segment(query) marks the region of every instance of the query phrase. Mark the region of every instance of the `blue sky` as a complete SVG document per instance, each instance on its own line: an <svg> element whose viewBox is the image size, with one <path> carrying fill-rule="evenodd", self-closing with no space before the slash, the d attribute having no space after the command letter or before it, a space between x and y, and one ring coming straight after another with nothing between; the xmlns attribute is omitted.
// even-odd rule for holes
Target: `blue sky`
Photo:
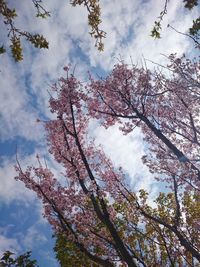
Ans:
<svg viewBox="0 0 200 267"><path fill-rule="evenodd" d="M107 33L104 52L99 53L94 46L94 42L88 34L87 15L86 10L80 7L72 8L66 0L53 1L53 0L44 1L45 6L53 14L46 21L34 18L35 11L30 2L25 0L17 1L12 0L8 2L15 7L19 16L16 20L16 25L28 31L42 33L50 42L49 50L43 50L39 51L24 43L24 60L20 63L15 63L9 54L2 55L0 59L0 101L0 210L0 256L3 251L11 249L20 254L30 249L41 266L47 266L51 267L58 266L53 257L53 244L51 228L42 217L42 208L40 202L36 200L34 194L24 188L23 184L14 180L15 174L14 170L16 147L22 167L36 163L35 157L37 153L46 157L49 166L57 172L58 168L47 154L44 129L41 124L36 122L37 119L50 119L51 115L48 109L49 88L51 84L64 74L63 67L68 64L76 65L76 74L81 80L85 80L88 72L101 75L109 72L120 57L126 62L131 64L131 58L134 63L142 64L143 57L163 65L166 59L162 54L168 55L176 52L179 56L183 53L193 54L193 45L184 37L167 28L168 22L180 31L185 32L190 26L193 17L197 17L198 11L186 12L180 0L169 1L168 12L163 23L162 40L153 40L149 35L154 22L164 6L164 1L156 0L143 1L119 0L102 0L102 27ZM158 189L158 185L154 183L146 167L142 165L140 158L144 153L144 147L140 132L136 130L133 134L125 137L121 135L115 126L108 130L92 125L92 134L96 139L96 143L104 143L105 152L113 159L116 165L122 165L131 179L131 183L138 189L142 187L150 189L153 195ZM0 26L0 44L7 44L6 32L4 28ZM141 168L145 178L141 181L138 177Z"/></svg>

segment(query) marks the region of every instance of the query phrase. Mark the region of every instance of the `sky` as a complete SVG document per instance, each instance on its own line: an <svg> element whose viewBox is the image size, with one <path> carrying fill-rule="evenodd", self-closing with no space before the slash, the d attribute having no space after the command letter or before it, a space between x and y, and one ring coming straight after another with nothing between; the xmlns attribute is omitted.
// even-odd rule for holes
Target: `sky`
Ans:
<svg viewBox="0 0 200 267"><path fill-rule="evenodd" d="M76 66L75 75L81 80L87 79L88 70L94 75L106 75L121 58L127 63L143 64L145 59L149 68L156 67L150 61L165 64L167 55L174 53L192 56L197 53L189 39L182 35L178 34L167 26L169 24L183 33L191 26L192 19L198 16L198 8L191 11L184 10L182 1L177 0L169 1L168 10L162 25L163 29L161 34L162 38L155 41L150 35L154 22L163 8L165 1L157 0L142 1L138 0L101 0L102 22L101 27L107 34L104 44L105 48L103 52L99 52L94 46L94 40L90 38L87 22L87 13L84 7L72 7L67 0L43 0L44 6L52 15L47 19L43 20L35 17L35 10L31 2L26 0L14 1L8 1L11 8L15 6L18 16L16 20L16 26L27 31L43 34L49 42L49 50L37 50L25 42L23 43L24 59L21 63L15 63L9 52L0 56L0 192L0 257L5 250L10 250L18 254L32 250L33 257L37 259L40 266L58 267L53 252L53 242L51 228L42 216L42 206L33 193L25 188L23 184L14 180L16 175L14 167L16 160L16 151L23 169L28 165L37 164L36 153L47 160L49 167L59 174L59 167L48 154L45 139L44 129L37 119L48 120L53 118L48 108L49 90L51 85L64 74L63 67L69 64ZM159 185L153 180L146 167L142 165L141 158L145 151L145 146L142 140L141 132L137 129L128 136L123 136L115 125L107 130L98 126L95 122L91 122L91 132L97 144L102 144L106 153L114 162L116 166L123 166L131 181L131 185L137 190L142 187L150 190L153 196L159 189ZM9 46L6 29L0 17L0 44L5 44ZM143 176L142 180L140 174L142 170Z"/></svg>

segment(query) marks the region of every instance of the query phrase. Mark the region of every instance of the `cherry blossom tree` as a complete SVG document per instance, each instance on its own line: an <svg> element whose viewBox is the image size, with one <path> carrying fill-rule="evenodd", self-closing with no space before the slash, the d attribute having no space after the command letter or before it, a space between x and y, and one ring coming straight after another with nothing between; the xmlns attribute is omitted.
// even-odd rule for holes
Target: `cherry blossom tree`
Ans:
<svg viewBox="0 0 200 267"><path fill-rule="evenodd" d="M44 215L53 227L57 235L61 236L68 245L67 257L72 262L77 259L74 255L74 251L78 250L80 255L84 255L85 266L198 266L200 259L199 219L200 215L199 187L200 183L199 148L199 137L200 133L199 114L200 93L199 89L200 67L199 63L170 55L170 63L167 68L167 72L156 71L152 72L146 69L135 66L129 66L123 63L115 66L113 70L106 79L95 79L90 76L90 82L85 86L71 74L69 68L65 66L66 77L61 79L52 88L56 96L50 98L50 108L57 118L44 123L46 128L49 151L65 170L60 177L56 177L51 170L41 164L38 157L39 166L35 167L29 166L25 171L21 168L18 158L16 169L18 173L17 179L25 183L26 187L36 192L38 197L42 200L44 208ZM156 205L150 206L148 199L148 193L142 189L137 193L131 186L122 168L117 169L103 151L101 147L97 147L89 136L88 123L91 118L95 118L107 128L115 124L119 124L119 128L124 134L128 134L136 127L140 127L149 149L143 158L144 162L159 181L168 185L169 193L161 192L154 201Z"/></svg>

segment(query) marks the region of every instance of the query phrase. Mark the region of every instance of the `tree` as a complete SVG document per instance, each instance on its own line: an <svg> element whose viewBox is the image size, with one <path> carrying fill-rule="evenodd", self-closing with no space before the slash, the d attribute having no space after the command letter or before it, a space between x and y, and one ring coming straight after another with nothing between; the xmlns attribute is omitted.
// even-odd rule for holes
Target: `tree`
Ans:
<svg viewBox="0 0 200 267"><path fill-rule="evenodd" d="M64 178L66 182L62 183L47 167L43 167L39 160L39 167L29 166L25 171L21 168L18 158L16 169L18 173L17 179L25 183L26 187L36 192L43 203L45 216L57 234L65 238L67 249L66 256L73 262L76 258L73 253L77 250L92 262L100 266L199 266L200 259L199 218L200 214L199 199L200 170L199 163L199 139L200 133L199 110L200 97L199 90L200 86L199 79L200 63L171 55L169 59L170 63L167 68L169 75L160 71L152 71L135 66L129 67L124 63L116 65L108 77L104 79L96 80L90 77L90 81L85 87L70 72L68 67L64 68L68 77L59 79L59 83L52 87L58 97L49 99L51 110L57 117L53 120L44 123L46 128L49 151L54 156L55 160L65 168ZM142 189L138 193L131 188L121 167L116 169L110 159L106 157L101 147L96 147L88 135L88 123L91 117L96 119L107 128L117 123L124 134L128 134L136 127L140 127L144 135L144 140L148 143L149 150L143 159L157 179L168 184L170 193L161 192L157 197L153 208L148 202L148 193Z"/></svg>
<svg viewBox="0 0 200 267"><path fill-rule="evenodd" d="M80 251L77 247L71 240L67 238L67 236L66 231L64 234L60 234L56 236L56 244L54 249L56 254L56 258L60 264L60 266L67 267L77 266L84 267L89 267L93 264L94 267L95 267L99 266L91 261L84 253Z"/></svg>
<svg viewBox="0 0 200 267"><path fill-rule="evenodd" d="M147 219L143 228L136 222L142 220L142 216L136 216L133 221L132 216L135 214L130 214L130 207L124 202L117 205L115 204L115 208L120 215L120 220L118 220L118 226L120 223L120 233L123 237L127 231L127 220L129 221L128 226L129 232L129 242L137 253L137 256L140 260L141 266L199 266L194 260L188 252L181 247L175 235L167 227L163 227L153 219L148 220ZM56 257L59 261L61 267L84 266L84 267L95 266L102 266L100 265L96 265L91 261L73 245L73 243L68 239L66 234L57 236L56 246L55 247ZM156 200L157 208L151 208L147 202L147 192L140 190L140 200L144 202L149 213L153 216L162 218L167 224L166 217L172 223L176 209L175 199L173 193L160 193ZM198 233L193 226L194 221L198 222L200 214L200 201L193 196L186 194L180 203L186 211L187 222L181 219L181 224L187 226L190 238L195 242L197 241L196 237ZM199 248L199 241L195 245Z"/></svg>
<svg viewBox="0 0 200 267"><path fill-rule="evenodd" d="M36 260L32 260L30 259L31 255L31 252L29 251L19 256L14 258L15 253L13 253L9 251L5 251L1 259L0 260L0 266L3 267L38 267L37 262Z"/></svg>

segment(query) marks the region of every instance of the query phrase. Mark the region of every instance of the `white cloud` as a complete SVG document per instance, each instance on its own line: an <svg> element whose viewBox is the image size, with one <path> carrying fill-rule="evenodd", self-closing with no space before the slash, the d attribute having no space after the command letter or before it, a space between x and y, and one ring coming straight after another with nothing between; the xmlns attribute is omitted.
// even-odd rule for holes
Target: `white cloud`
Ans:
<svg viewBox="0 0 200 267"><path fill-rule="evenodd" d="M26 249L27 250L32 250L36 245L37 247L37 243L45 243L47 240L46 236L38 229L37 229L35 225L32 225L23 235L23 237L21 241L23 245Z"/></svg>
<svg viewBox="0 0 200 267"><path fill-rule="evenodd" d="M30 201L33 201L35 197L33 193L29 190L25 188L24 184L20 182L15 180L14 177L16 176L16 172L14 168L15 161L11 160L5 159L0 167L0 184L1 182L0 191L0 200L8 204L12 202L13 201L23 201L24 204L30 204ZM23 161L22 166L24 166L24 162ZM29 157L29 163L31 162Z"/></svg>
<svg viewBox="0 0 200 267"><path fill-rule="evenodd" d="M20 250L20 246L17 240L18 239L13 238L9 238L5 236L0 234L0 259L1 257L5 251L9 250L10 251L14 252L14 253L19 251Z"/></svg>
<svg viewBox="0 0 200 267"><path fill-rule="evenodd" d="M36 206L37 204L38 213L41 217L42 211L40 202L37 203L36 196L34 192L26 188L21 181L17 181L13 178L18 175L15 170L14 165L16 165L16 157L7 158L9 157L1 157L2 161L0 167L0 201L9 204L13 201L18 201L23 202L24 205L29 205L34 202ZM52 156L48 154L46 148L41 148L35 149L33 153L29 155L22 152L19 146L18 151L18 159L22 170L26 170L26 166L38 166L39 164L38 160L35 155L39 155L40 159L40 163L45 167L45 164L51 170L58 179L63 179L61 172L64 172L63 167L54 160Z"/></svg>
<svg viewBox="0 0 200 267"><path fill-rule="evenodd" d="M105 40L105 51L100 53L94 46L94 40L90 37L88 33L90 29L87 24L87 13L84 7L73 7L64 0L57 2L52 0L45 3L46 9L51 11L51 17L42 20L35 17L35 10L31 3L23 0L18 3L17 8L18 16L16 19L16 27L22 27L29 32L37 32L43 34L49 42L49 50L40 50L32 49L32 45L24 44L24 61L19 64L13 64L13 60L5 56L2 57L1 72L1 102L0 106L1 122L1 131L0 135L2 139L12 138L18 135L30 139L39 140L44 134L41 127L34 122L40 114L51 116L48 107L48 103L49 95L47 91L52 83L63 74L62 67L70 62L77 63L77 69L85 70L85 75L91 66L100 66L105 70L111 69L116 61L121 56L126 62L130 62L130 55L133 59L133 62L141 61L142 56L151 60L161 63L165 58L161 56L161 52L167 55L173 52L180 54L187 51L190 51L193 47L189 40L166 27L169 22L176 28L184 32L190 25L193 17L198 11L184 12L183 4L178 0L169 2L168 13L164 18L162 36L162 40L155 40L149 36L154 22L163 8L163 2L158 0L144 1L135 1L125 0L121 1L113 0L112 1L104 0L100 2L102 9L102 21L101 28L107 32L107 36ZM11 5L15 6L15 1L10 1ZM87 64L83 58L87 54Z"/></svg>
<svg viewBox="0 0 200 267"><path fill-rule="evenodd" d="M186 13L183 7L183 3L177 0L175 1L169 1L167 14L164 17L162 24L163 29L161 33L162 37L160 40L154 40L150 35L152 29L155 21L163 9L164 2L159 0L143 1L112 1L103 1L102 6L103 21L102 28L106 30L107 34L105 41L105 51L102 53L98 53L92 45L91 43L85 44L84 48L90 59L91 64L96 66L100 65L103 69L107 70L111 69L119 57L120 54L125 61L126 62L130 62L130 56L132 57L134 64L141 60L142 56L155 61L163 61L164 59L160 54L165 54L167 55L175 52L179 55L190 52L194 49L194 45L190 42L189 38L184 37L183 35L178 34L166 26L170 24L180 31L183 32L187 31L191 24L194 17L198 15L198 10L191 11Z"/></svg>
<svg viewBox="0 0 200 267"><path fill-rule="evenodd" d="M145 153L144 148L145 150L143 139L142 141L143 136L141 132L138 128L134 130L130 135L124 136L118 129L118 125L115 125L106 130L102 127L98 127L94 130L93 134L96 139L96 144L102 144L105 152L112 160L116 167L120 167L121 166L130 177L133 190L138 190L142 188L149 191L153 190L155 194L156 187L154 189L151 187L156 185L155 181L153 177L149 172L147 167L143 164L141 158Z"/></svg>
<svg viewBox="0 0 200 267"><path fill-rule="evenodd" d="M0 113L0 136L1 140L9 139L17 136L21 136L31 140L37 140L42 138L42 130L41 125L36 123L36 120L39 116L38 112L31 102L31 98L26 91L26 87L25 82L23 79L24 77L19 73L18 73L16 67L12 66L11 61L6 57L1 68L0 76L1 82L1 90ZM27 87L27 92L29 89Z"/></svg>
<svg viewBox="0 0 200 267"><path fill-rule="evenodd" d="M1 79L4 83L1 83L2 99L0 107L1 117L1 139L11 138L18 135L23 136L28 139L39 139L44 133L40 127L34 121L39 117L38 113L52 117L48 109L48 104L50 85L58 79L63 74L62 67L74 60L72 56L79 46L79 42L90 39L87 27L87 13L84 7L78 7L74 8L64 0L59 2L59 6L56 1L47 1L46 6L47 10L51 11L51 17L44 19L35 18L35 10L32 3L22 0L16 6L14 1L10 1L9 5L15 7L18 15L16 19L16 26L32 33L39 33L44 35L49 42L49 50L42 49L40 50L34 48L22 38L24 51L24 61L14 64L13 60L5 54L3 57L3 64L1 64ZM84 65L77 54L76 64L77 60L80 67L85 69ZM8 42L6 35L4 36Z"/></svg>

